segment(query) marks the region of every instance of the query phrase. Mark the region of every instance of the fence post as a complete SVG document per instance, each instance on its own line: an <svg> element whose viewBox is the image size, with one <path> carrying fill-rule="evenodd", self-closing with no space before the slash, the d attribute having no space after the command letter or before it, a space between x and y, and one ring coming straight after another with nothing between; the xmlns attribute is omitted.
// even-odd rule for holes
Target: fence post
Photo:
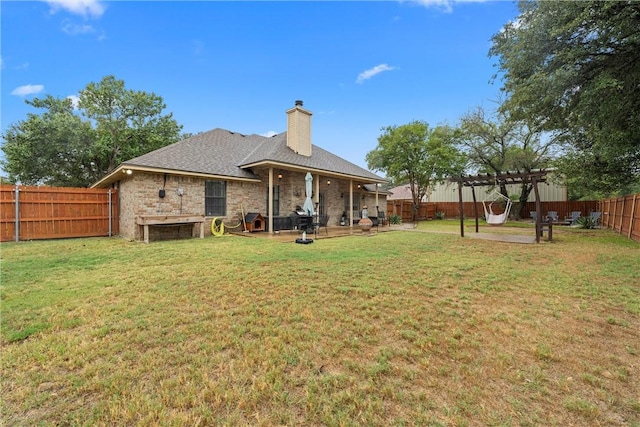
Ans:
<svg viewBox="0 0 640 427"><path fill-rule="evenodd" d="M15 241L19 243L19 191L20 193L19 185L16 185L15 190Z"/></svg>
<svg viewBox="0 0 640 427"><path fill-rule="evenodd" d="M110 188L108 191L108 222L109 220L108 229L108 236L111 237L112 235L112 193Z"/></svg>
<svg viewBox="0 0 640 427"><path fill-rule="evenodd" d="M620 217L619 228L620 228L619 233L622 234L623 230L624 209L625 207L626 197L623 196L622 203L622 205Z"/></svg>
<svg viewBox="0 0 640 427"><path fill-rule="evenodd" d="M631 238L633 229L634 219L637 195L634 195L633 198L631 211L631 215L630 219L629 228L627 236L629 238Z"/></svg>

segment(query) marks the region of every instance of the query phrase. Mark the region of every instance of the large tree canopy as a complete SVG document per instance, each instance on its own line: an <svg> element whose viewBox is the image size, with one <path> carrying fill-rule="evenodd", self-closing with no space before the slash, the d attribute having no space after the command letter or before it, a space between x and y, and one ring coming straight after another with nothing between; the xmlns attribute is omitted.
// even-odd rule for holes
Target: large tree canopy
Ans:
<svg viewBox="0 0 640 427"><path fill-rule="evenodd" d="M551 161L551 154L555 145L554 138L542 138L540 133L533 130L525 122L512 120L503 114L498 113L495 118L489 117L482 108L477 108L463 116L455 133L455 140L467 155L471 167L482 173L500 174L510 171L530 172L537 169L548 167ZM531 182L523 182L518 197L519 203L518 216L523 218L525 205L533 188ZM507 192L506 184L502 181L499 190L505 197L511 197Z"/></svg>
<svg viewBox="0 0 640 427"><path fill-rule="evenodd" d="M370 169L385 172L387 177L397 184L402 183L408 183L411 189L415 216L421 200L433 185L439 182L443 182L448 176L460 174L464 170L466 159L456 148L452 142L452 129L442 126L431 129L427 123L422 121L415 121L401 126L390 126L382 129L383 133L378 139L378 146L366 155L366 160Z"/></svg>
<svg viewBox="0 0 640 427"><path fill-rule="evenodd" d="M127 90L122 81L108 75L98 83L91 83L80 92L78 110L74 111L71 100L55 98L49 95L43 98L26 102L34 107L45 110L41 115L29 114L25 120L11 125L2 137L4 141L2 148L5 154L3 168L9 175L9 180L29 185L40 184L63 186L88 186L95 182L123 161L141 155L179 140L181 127L170 115L161 115L165 106L161 97L151 93Z"/></svg>
<svg viewBox="0 0 640 427"><path fill-rule="evenodd" d="M640 170L640 1L582 1L578 2L520 1L521 13L517 20L509 23L494 37L490 54L497 56L507 98L502 108L515 119L528 121L536 130L562 134L567 147L564 159L559 164L567 175L576 179L582 175L581 184L606 194L624 190L629 183L639 180Z"/></svg>

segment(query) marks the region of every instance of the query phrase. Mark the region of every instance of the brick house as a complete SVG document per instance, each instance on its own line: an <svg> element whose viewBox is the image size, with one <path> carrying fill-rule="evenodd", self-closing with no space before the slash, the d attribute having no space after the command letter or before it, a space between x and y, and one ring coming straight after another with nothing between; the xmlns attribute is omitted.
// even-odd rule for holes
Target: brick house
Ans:
<svg viewBox="0 0 640 427"><path fill-rule="evenodd" d="M308 172L312 177L312 199L318 215L329 215L329 226L340 224L342 215L346 214L346 226L352 226L363 206L368 205L369 213L374 214L376 205L382 210L386 208L386 193L377 189L386 180L311 143L311 112L304 109L302 101L296 101L295 106L287 111L287 131L273 136L248 135L217 128L124 162L92 186L99 188L118 188L120 200L120 235L129 239L138 239L142 237L140 218L147 216L199 217L204 220L205 234L210 234L210 225L213 218L221 218L225 224L238 224L247 213L260 213L265 219L267 232L273 232L283 225L282 219L290 216L306 200L305 177ZM166 227L155 227L152 236L168 232ZM186 224L187 232L191 233L192 225Z"/></svg>

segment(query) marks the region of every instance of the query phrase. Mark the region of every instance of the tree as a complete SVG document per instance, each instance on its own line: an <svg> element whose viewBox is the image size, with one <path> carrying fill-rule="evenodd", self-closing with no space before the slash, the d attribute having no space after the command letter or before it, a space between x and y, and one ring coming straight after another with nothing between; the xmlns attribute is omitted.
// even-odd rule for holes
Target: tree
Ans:
<svg viewBox="0 0 640 427"><path fill-rule="evenodd" d="M162 117L161 113L166 107L161 97L152 93L124 89L124 81L117 80L112 76L107 76L98 83L90 83L85 89L80 91L79 100L79 107L87 117L95 121L97 134L96 147L98 154L99 168L105 172L113 169L121 162L141 155L177 141L181 128L173 118L171 113Z"/></svg>
<svg viewBox="0 0 640 427"><path fill-rule="evenodd" d="M501 32L493 36L490 54L499 57L499 69L507 99L502 108L517 120L528 120L535 130L555 133L567 146L566 159L558 164L566 175L574 178L589 189L607 194L623 191L630 182L638 182L640 173L640 60L640 3L633 1L585 1L575 2L521 1L519 18L505 25Z"/></svg>
<svg viewBox="0 0 640 427"><path fill-rule="evenodd" d="M91 146L95 136L90 123L73 114L72 102L68 99L58 99L48 96L43 99L36 99L26 102L34 107L47 110L41 115L29 114L26 120L10 125L3 136L5 142L2 148L5 154L3 168L9 175L9 181L32 185L79 186L85 185L95 174L91 161Z"/></svg>
<svg viewBox="0 0 640 427"><path fill-rule="evenodd" d="M29 114L26 120L11 125L2 137L5 141L2 147L6 158L2 165L9 175L9 179L27 184L42 184L64 186L88 186L95 182L123 161L136 157L179 140L181 127L170 115L160 115L165 107L161 97L151 93L125 89L124 82L108 75L98 83L91 83L80 92L79 110L75 112L70 99L58 99L48 95L43 99L36 98L26 103L46 111L40 115Z"/></svg>
<svg viewBox="0 0 640 427"><path fill-rule="evenodd" d="M413 213L415 221L420 203L431 187L439 182L444 182L448 176L460 174L464 170L465 158L455 147L451 142L452 130L445 126L440 126L430 130L428 123L421 121L416 121L400 126L390 126L380 129L384 132L378 139L378 147L366 154L366 160L370 169L385 172L387 177L396 183L408 182L411 189L413 205Z"/></svg>
<svg viewBox="0 0 640 427"><path fill-rule="evenodd" d="M543 141L540 133L534 131L525 122L511 120L508 116L498 113L495 119L488 118L483 108L477 108L461 118L459 126L455 132L455 141L467 155L471 166L477 169L481 173L501 174L510 171L529 172L549 166L551 159L551 153L556 144L555 139L551 137L547 138ZM533 188L532 182L523 182L518 196L519 206L517 215L520 219L525 216L525 205ZM506 197L510 197L504 182L499 182L499 191Z"/></svg>

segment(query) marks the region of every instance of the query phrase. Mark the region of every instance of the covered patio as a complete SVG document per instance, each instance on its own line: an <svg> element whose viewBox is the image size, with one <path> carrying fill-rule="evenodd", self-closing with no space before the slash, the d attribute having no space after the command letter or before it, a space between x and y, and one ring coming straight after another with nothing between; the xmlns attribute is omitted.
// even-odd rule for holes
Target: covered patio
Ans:
<svg viewBox="0 0 640 427"><path fill-rule="evenodd" d="M391 225L387 224L383 226L373 227L367 232L363 232L357 225L353 227L347 226L328 226L326 229L323 227L316 232L307 232L307 239L322 240L333 238L352 236L373 237L381 233L406 229L413 228L413 224ZM237 231L230 232L232 235L254 238L274 240L280 242L287 242L294 243L296 239L301 237L302 233L300 230L283 230L273 233L266 232L252 233Z"/></svg>

